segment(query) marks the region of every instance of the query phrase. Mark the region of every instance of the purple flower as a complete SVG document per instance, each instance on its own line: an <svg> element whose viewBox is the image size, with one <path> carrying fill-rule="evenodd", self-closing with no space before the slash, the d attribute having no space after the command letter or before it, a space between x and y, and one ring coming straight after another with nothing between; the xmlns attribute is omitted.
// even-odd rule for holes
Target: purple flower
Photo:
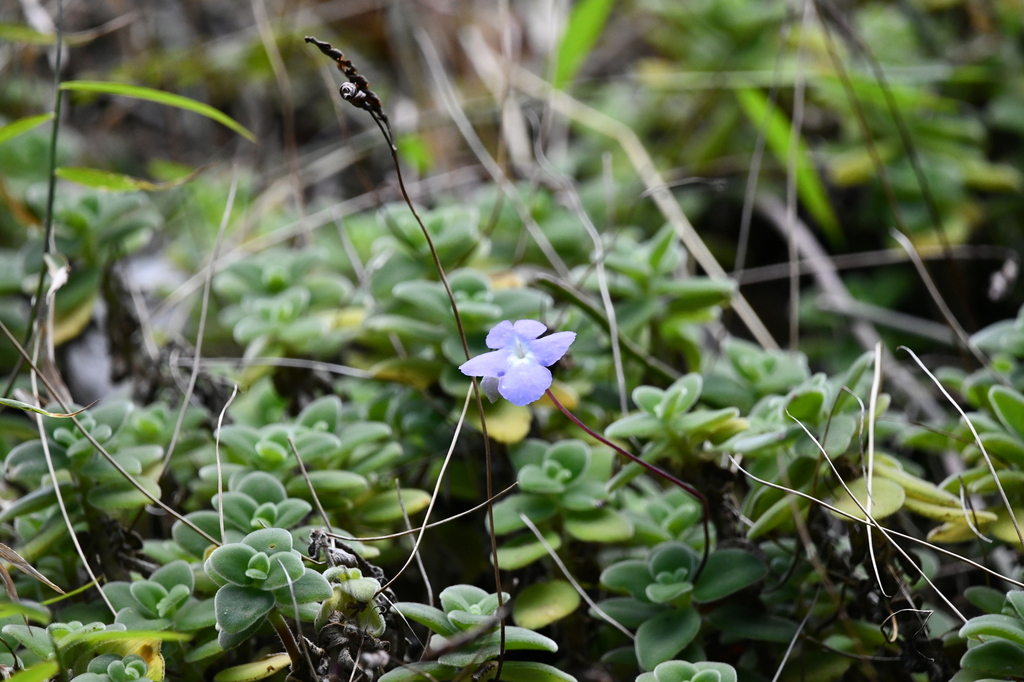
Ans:
<svg viewBox="0 0 1024 682"><path fill-rule="evenodd" d="M546 325L534 320L520 320L514 323L506 320L493 327L486 337L486 345L495 351L480 355L461 365L459 369L468 376L484 377L483 386L486 393L494 401L496 392L517 406L524 406L539 399L552 384L552 376L547 367L558 361L566 352L577 336L574 332L557 332L543 338L537 338L547 330Z"/></svg>

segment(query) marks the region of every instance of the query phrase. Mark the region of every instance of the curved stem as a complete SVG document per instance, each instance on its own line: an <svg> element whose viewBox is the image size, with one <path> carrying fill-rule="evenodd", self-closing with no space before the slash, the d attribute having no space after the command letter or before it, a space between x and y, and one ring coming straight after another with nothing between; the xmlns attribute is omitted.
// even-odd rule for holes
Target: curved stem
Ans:
<svg viewBox="0 0 1024 682"><path fill-rule="evenodd" d="M277 607L275 606L268 615L268 619L280 638L283 645L291 660L291 668L293 673L304 667L304 660L295 637Z"/></svg>
<svg viewBox="0 0 1024 682"><path fill-rule="evenodd" d="M472 359L466 335L457 303L430 233L415 208L407 192L397 154L397 148L387 119L373 114L373 119L388 143L402 196L420 227L428 246L440 280L448 297L464 352L467 361ZM471 380L480 419L480 428L484 444L487 511L490 528L494 527L493 503L494 491L492 469L492 456L481 394L478 381L474 376ZM490 537L499 613L503 613L504 603L496 537L492 531ZM500 634L498 666L493 679L500 680L503 666L506 641L505 618L503 614L500 620Z"/></svg>
<svg viewBox="0 0 1024 682"><path fill-rule="evenodd" d="M662 469L636 456L597 433L585 424L558 401L549 388L545 393L555 406L576 425L598 441L610 447L618 453L643 467L652 473L670 482L680 488L693 497L701 504L702 510L701 520L704 537L704 547L701 561L691 582L696 582L702 572L707 560L710 548L709 527L709 504L707 498L693 486L680 480Z"/></svg>

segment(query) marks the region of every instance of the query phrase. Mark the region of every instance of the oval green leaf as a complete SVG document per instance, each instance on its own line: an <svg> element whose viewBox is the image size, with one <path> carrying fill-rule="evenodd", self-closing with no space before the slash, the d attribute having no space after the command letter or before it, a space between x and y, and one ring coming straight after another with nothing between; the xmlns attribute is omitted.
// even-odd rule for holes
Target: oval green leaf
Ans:
<svg viewBox="0 0 1024 682"><path fill-rule="evenodd" d="M659 664L670 660L693 640L700 628L701 620L699 615L693 608L682 611L672 610L664 612L645 622L637 629L635 647L637 658L643 670L652 670Z"/></svg>
<svg viewBox="0 0 1024 682"><path fill-rule="evenodd" d="M751 553L735 548L727 548L715 552L709 556L707 563L693 591L693 598L698 602L709 602L716 601L757 583L766 575L767 569L763 562Z"/></svg>
<svg viewBox="0 0 1024 682"><path fill-rule="evenodd" d="M539 629L563 618L574 612L580 604L580 596L570 583L562 580L555 580L546 582L537 582L525 588L516 599L513 611L513 617L517 625L530 629Z"/></svg>

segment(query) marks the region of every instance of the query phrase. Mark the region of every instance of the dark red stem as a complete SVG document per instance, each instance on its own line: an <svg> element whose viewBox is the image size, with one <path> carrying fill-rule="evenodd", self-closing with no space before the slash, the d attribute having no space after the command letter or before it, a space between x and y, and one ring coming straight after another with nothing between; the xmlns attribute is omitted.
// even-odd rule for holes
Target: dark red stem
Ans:
<svg viewBox="0 0 1024 682"><path fill-rule="evenodd" d="M549 388L545 393L553 404L575 424L598 441L610 447L623 456L645 468L652 473L674 484L699 501L702 508L702 515L701 519L704 536L704 548L701 561L691 582L696 582L702 572L707 560L710 548L709 529L709 504L707 498L690 484L684 482L658 467L634 455L600 435L585 424L560 403Z"/></svg>

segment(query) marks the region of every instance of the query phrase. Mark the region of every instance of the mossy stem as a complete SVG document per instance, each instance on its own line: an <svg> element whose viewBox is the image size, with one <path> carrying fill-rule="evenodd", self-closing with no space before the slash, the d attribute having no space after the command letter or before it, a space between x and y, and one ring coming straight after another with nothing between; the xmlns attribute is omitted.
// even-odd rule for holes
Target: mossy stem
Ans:
<svg viewBox="0 0 1024 682"><path fill-rule="evenodd" d="M268 620L274 628L291 660L291 667L293 673L303 667L305 662L296 640L278 608L275 605L268 614Z"/></svg>

